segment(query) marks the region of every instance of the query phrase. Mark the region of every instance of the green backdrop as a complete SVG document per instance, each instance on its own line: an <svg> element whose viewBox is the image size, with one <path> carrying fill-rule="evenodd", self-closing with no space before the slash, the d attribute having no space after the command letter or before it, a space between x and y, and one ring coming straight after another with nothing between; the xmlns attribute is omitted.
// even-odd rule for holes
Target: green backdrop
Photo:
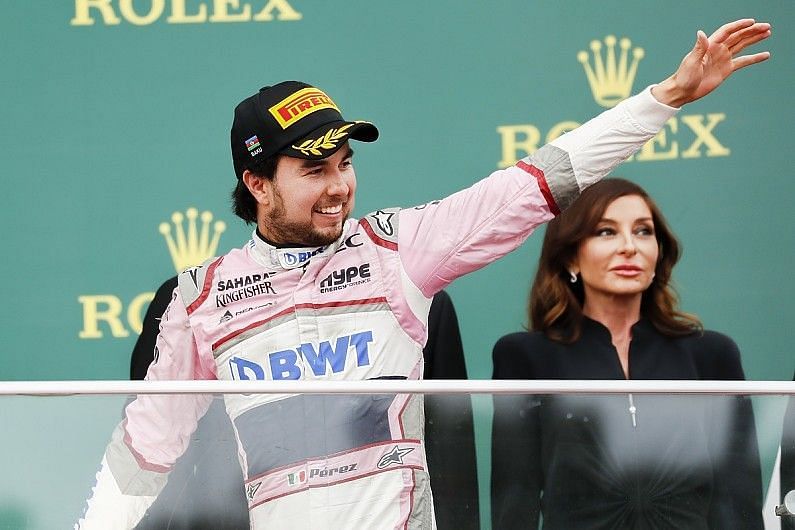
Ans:
<svg viewBox="0 0 795 530"><path fill-rule="evenodd" d="M6 254L0 269L8 287L1 314L3 343L0 380L126 379L129 356L150 293L176 270L160 226L191 207L213 214L210 231L222 220L218 253L245 242L251 230L231 214L228 196L235 182L227 138L234 105L263 85L294 78L317 84L333 97L348 118L373 120L383 133L378 143L357 147L358 215L384 206L409 206L453 193L604 108L596 101L603 83L591 88L578 54L585 52L588 66L595 64L590 42L602 42L601 57L608 57L608 36L630 40L628 68L618 72L617 82L635 92L671 73L701 27L709 33L723 21L748 16L772 22L775 33L767 45L773 60L739 74L710 97L687 107L643 153L614 173L640 182L656 198L685 246L684 256L675 273L684 308L701 316L707 327L729 333L739 344L749 379L791 379L795 362L792 352L795 244L791 134L795 5L791 0L543 1L457 2L453 1L185 0L33 0L5 3L1 25L0 146ZM525 324L525 300L542 237L537 233L518 251L490 267L457 281L449 289L459 313L470 378L490 378L492 343ZM482 452L488 426L478 426Z"/></svg>

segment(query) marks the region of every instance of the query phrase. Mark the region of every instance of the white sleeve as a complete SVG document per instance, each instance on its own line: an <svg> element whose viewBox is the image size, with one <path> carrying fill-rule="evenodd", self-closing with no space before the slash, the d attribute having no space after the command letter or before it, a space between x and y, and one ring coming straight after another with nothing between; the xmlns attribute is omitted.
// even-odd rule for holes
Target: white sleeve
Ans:
<svg viewBox="0 0 795 530"><path fill-rule="evenodd" d="M613 108L600 114L577 128L559 137L548 144L567 152L580 192L609 173L613 168L633 154L645 143L656 135L670 118L680 110L658 102L651 93L653 85L648 87L638 94L623 101Z"/></svg>
<svg viewBox="0 0 795 530"><path fill-rule="evenodd" d="M97 482L87 503L87 508L83 518L81 518L75 526L75 530L131 530L136 526L156 498L156 495L126 495L121 492L109 467L107 460L104 456L101 467L96 476Z"/></svg>

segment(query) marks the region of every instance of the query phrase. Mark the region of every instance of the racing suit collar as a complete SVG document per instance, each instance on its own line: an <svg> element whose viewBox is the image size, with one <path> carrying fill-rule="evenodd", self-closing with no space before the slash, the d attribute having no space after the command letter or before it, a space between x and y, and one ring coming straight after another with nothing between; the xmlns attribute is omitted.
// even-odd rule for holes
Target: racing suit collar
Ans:
<svg viewBox="0 0 795 530"><path fill-rule="evenodd" d="M273 266L280 267L284 269L292 269L306 265L313 257L318 256L332 255L339 246L347 230L343 230L343 235L335 241L329 245L323 246L301 247L278 247L266 241L255 228L250 244L252 254L256 260L267 266Z"/></svg>

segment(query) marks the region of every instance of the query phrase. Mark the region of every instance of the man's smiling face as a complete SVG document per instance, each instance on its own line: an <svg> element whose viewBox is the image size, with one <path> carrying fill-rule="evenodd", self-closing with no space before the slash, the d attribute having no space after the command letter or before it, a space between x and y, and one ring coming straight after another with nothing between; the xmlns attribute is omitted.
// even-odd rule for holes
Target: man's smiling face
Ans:
<svg viewBox="0 0 795 530"><path fill-rule="evenodd" d="M262 234L272 243L311 246L328 245L340 237L344 222L353 210L356 185L356 177L352 162L353 150L346 144L332 155L320 160L308 160L283 156L279 159L273 179L263 183L268 199L266 204L261 203L258 227Z"/></svg>

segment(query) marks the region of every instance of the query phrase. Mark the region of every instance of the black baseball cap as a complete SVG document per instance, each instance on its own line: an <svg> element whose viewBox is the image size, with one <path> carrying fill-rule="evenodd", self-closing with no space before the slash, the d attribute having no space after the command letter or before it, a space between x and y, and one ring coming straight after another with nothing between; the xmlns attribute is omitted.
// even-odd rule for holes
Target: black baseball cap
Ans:
<svg viewBox="0 0 795 530"><path fill-rule="evenodd" d="M344 120L338 107L323 91L306 83L295 81L287 81L261 88L258 93L247 98L236 106L231 131L231 150L236 177L241 178L245 169L258 162L276 154L283 154L291 157L314 160L325 158L333 154L349 139L370 142L376 141L379 134L377 128L369 122Z"/></svg>

